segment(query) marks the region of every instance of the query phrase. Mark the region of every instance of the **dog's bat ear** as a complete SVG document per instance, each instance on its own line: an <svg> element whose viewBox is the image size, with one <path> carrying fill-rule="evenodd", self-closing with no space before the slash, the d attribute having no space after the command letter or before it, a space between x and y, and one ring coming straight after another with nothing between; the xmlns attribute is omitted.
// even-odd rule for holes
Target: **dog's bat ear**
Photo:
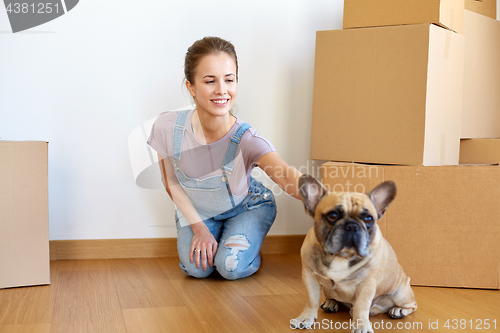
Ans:
<svg viewBox="0 0 500 333"><path fill-rule="evenodd" d="M323 196L329 192L318 180L313 177L306 174L301 176L298 182L299 190L302 201L303 201L306 212L313 217L317 205Z"/></svg>
<svg viewBox="0 0 500 333"><path fill-rule="evenodd" d="M382 217L390 203L395 199L397 191L396 185L394 181L386 181L380 184L367 194L370 198L376 209L378 214L378 220Z"/></svg>

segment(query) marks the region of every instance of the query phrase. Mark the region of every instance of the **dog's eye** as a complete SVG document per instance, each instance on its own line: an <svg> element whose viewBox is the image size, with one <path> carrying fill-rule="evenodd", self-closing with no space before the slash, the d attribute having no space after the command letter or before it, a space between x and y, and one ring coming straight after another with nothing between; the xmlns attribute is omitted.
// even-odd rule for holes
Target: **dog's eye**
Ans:
<svg viewBox="0 0 500 333"><path fill-rule="evenodd" d="M366 224L369 226L374 222L374 220L372 216L370 215L365 215L361 217L361 220Z"/></svg>
<svg viewBox="0 0 500 333"><path fill-rule="evenodd" d="M339 213L335 212L331 212L327 214L326 217L329 222L335 222L340 218Z"/></svg>

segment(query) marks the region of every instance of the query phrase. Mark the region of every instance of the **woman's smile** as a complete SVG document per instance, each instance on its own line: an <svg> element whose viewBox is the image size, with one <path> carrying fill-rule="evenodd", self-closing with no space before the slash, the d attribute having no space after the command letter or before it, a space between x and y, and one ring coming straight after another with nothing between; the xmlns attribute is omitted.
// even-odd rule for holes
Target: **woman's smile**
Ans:
<svg viewBox="0 0 500 333"><path fill-rule="evenodd" d="M219 106L226 106L228 103L230 99L213 99L212 102Z"/></svg>

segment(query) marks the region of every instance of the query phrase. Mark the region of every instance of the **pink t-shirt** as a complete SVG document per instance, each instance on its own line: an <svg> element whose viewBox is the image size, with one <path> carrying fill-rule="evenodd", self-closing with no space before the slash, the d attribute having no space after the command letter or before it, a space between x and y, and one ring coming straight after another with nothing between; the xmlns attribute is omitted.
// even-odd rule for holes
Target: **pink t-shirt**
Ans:
<svg viewBox="0 0 500 333"><path fill-rule="evenodd" d="M182 148L181 160L179 166L183 173L190 178L201 179L222 174L221 169L231 137L243 122L238 117L235 124L225 136L216 142L208 144L202 144L197 141L194 135L191 121L194 110L192 110L187 117ZM254 129L250 128L242 137L234 163L233 175L229 176L232 193L236 195L244 195L248 190L249 179L252 168L256 166L256 162L265 154L276 150L270 141L264 138ZM173 129L177 116L179 112L175 111L161 113L157 118L152 128L150 136L147 142L150 146L162 156L170 159L173 153Z"/></svg>

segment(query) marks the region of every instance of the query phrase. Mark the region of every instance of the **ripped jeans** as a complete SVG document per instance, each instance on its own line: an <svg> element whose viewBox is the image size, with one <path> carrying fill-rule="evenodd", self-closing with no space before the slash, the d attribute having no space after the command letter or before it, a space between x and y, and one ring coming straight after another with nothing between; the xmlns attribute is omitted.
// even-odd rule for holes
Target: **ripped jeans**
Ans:
<svg viewBox="0 0 500 333"><path fill-rule="evenodd" d="M214 267L208 267L204 272L202 268L196 268L195 262L191 263L189 259L193 231L190 225L182 227L176 212L177 238L177 245L180 261L180 266L185 273L196 278L206 278L216 269L224 279L233 280L248 277L257 271L260 266L261 260L259 253L262 244L276 217L277 210L273 193L259 182L252 178L248 194L244 200L231 210L204 221L218 243L217 252L214 259ZM231 247L226 245L238 244L238 246Z"/></svg>

